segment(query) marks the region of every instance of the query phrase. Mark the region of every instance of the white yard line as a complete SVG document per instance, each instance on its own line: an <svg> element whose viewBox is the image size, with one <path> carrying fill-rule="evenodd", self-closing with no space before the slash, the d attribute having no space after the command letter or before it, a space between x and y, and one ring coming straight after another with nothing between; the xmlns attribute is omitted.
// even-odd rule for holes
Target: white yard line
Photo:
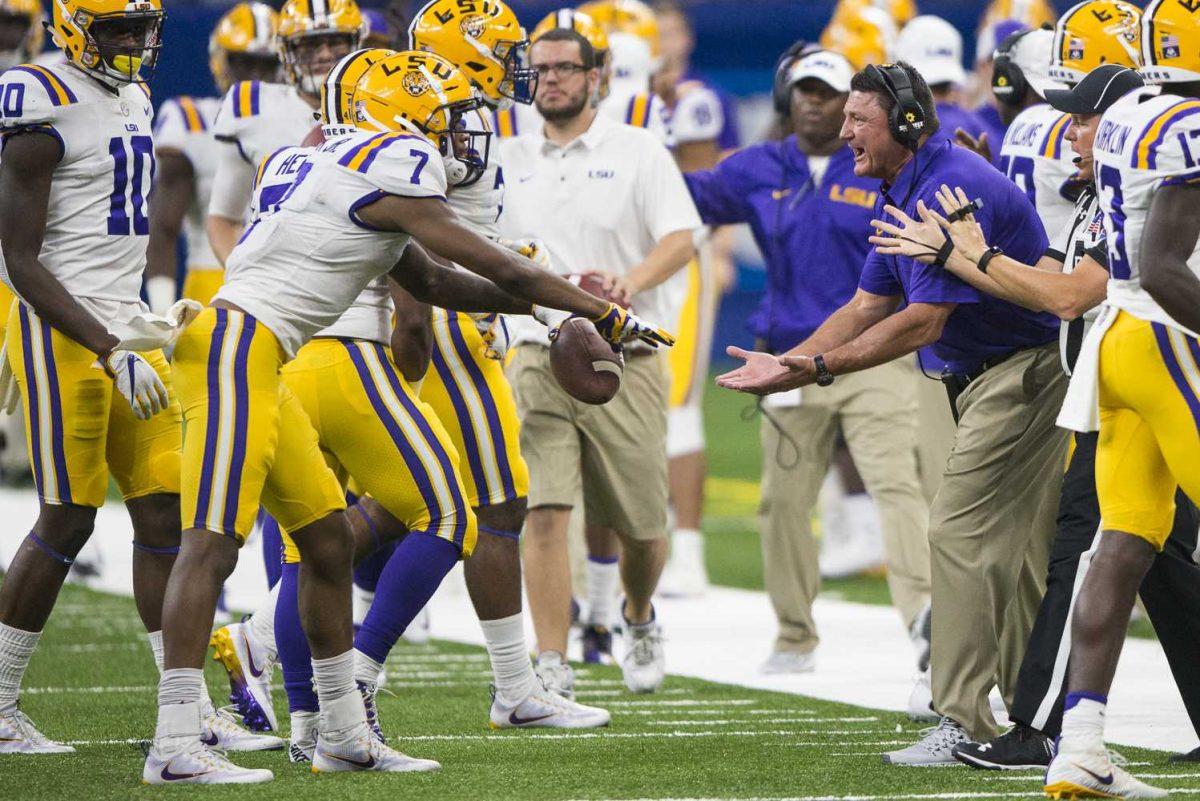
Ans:
<svg viewBox="0 0 1200 801"><path fill-rule="evenodd" d="M966 792L869 795L828 795L773 797L769 796L706 796L684 797L649 797L622 799L620 801L901 801L970 799L1029 797L1036 794L1031 792ZM1195 795L1200 793L1200 788L1170 788L1169 793ZM599 801L595 799L577 799L574 801Z"/></svg>
<svg viewBox="0 0 1200 801"><path fill-rule="evenodd" d="M157 685L144 685L142 686L106 686L84 687L28 687L21 690L22 694L36 695L41 694L72 694L76 693L87 694L124 693L157 692Z"/></svg>

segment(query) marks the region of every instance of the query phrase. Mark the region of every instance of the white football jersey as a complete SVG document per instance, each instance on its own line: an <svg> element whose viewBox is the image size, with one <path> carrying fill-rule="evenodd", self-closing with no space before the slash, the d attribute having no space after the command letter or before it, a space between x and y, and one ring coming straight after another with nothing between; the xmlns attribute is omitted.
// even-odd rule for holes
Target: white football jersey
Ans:
<svg viewBox="0 0 1200 801"><path fill-rule="evenodd" d="M141 311L140 292L149 232L148 199L154 170L153 111L148 91L143 84L124 85L116 92L73 66L19 65L0 75L0 125L7 135L21 128L43 130L59 141L62 156L54 169L40 262L75 297L82 300L104 322ZM12 288L5 268L2 279Z"/></svg>
<svg viewBox="0 0 1200 801"><path fill-rule="evenodd" d="M600 102L598 108L601 113L615 121L650 130L666 147L674 147L674 141L668 121L668 115L661 99L647 91L621 91L614 86L609 95ZM504 139L540 131L543 123L542 117L534 105L515 104L508 109L494 111L494 128L497 138Z"/></svg>
<svg viewBox="0 0 1200 801"><path fill-rule="evenodd" d="M477 233L491 239L499 237L498 220L503 208L504 180L499 142L493 137L490 145L487 168L479 179L466 186L449 186L448 204L460 219ZM482 110L475 110L467 120L467 129L484 130L491 129L489 114Z"/></svg>
<svg viewBox="0 0 1200 801"><path fill-rule="evenodd" d="M1200 182L1200 99L1157 93L1156 87L1133 92L1119 100L1104 113L1095 137L1094 150L1097 188L1105 217L1110 278L1107 303L1144 320L1171 326L1192 336L1197 336L1173 320L1141 286L1141 244L1153 197L1161 186ZM1200 243L1196 244L1188 261L1189 268L1200 277Z"/></svg>
<svg viewBox="0 0 1200 801"><path fill-rule="evenodd" d="M670 110L670 132L676 144L682 144L718 140L724 125L724 112L719 98L713 91L699 81L685 81L676 88L677 101L674 108Z"/></svg>
<svg viewBox="0 0 1200 801"><path fill-rule="evenodd" d="M193 168L195 185L194 195L186 213L184 224L189 268L206 269L220 269L219 264L210 247L206 229L206 218L220 146L213 134L213 126L222 101L218 98L195 98L183 96L165 101L159 109L154 128L155 145L157 150L171 149L179 152L187 158Z"/></svg>
<svg viewBox="0 0 1200 801"><path fill-rule="evenodd" d="M282 147L299 145L317 124L313 108L292 85L251 81L236 84L226 93L213 128L215 139L233 146L220 148L214 192L209 204L211 212L232 218L243 216L248 208L251 197L253 172L266 157ZM235 176L244 174L245 180L224 180L226 172Z"/></svg>
<svg viewBox="0 0 1200 801"><path fill-rule="evenodd" d="M276 335L290 360L309 339L336 323L372 280L388 274L411 239L406 233L374 230L356 216L358 209L388 194L410 197L445 198L446 178L441 156L428 139L403 133L359 133L327 142L314 150L298 167L293 184L278 203L275 211L254 221L229 258L226 283L215 296L248 311Z"/></svg>
<svg viewBox="0 0 1200 801"><path fill-rule="evenodd" d="M1075 154L1064 137L1070 122L1070 115L1058 111L1047 104L1038 104L1022 111L1008 128L1002 144L1000 168L1033 202L1048 236L1053 237L1072 220L1075 210L1074 199L1063 194L1063 186L1079 171L1073 161Z"/></svg>

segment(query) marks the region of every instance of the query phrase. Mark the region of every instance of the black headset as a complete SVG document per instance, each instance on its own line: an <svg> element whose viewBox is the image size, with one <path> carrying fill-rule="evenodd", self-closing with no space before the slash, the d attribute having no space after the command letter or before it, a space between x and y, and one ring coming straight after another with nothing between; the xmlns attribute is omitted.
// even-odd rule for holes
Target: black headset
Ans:
<svg viewBox="0 0 1200 801"><path fill-rule="evenodd" d="M867 74L882 84L893 102L888 119L890 133L896 141L915 152L917 149L926 124L926 111L916 98L910 78L906 70L896 64L866 66Z"/></svg>
<svg viewBox="0 0 1200 801"><path fill-rule="evenodd" d="M777 62L774 74L772 93L773 106L776 113L787 117L790 113L790 86L788 81L790 70L797 61L813 53L818 52L823 49L820 45L804 40L796 40L781 56Z"/></svg>
<svg viewBox="0 0 1200 801"><path fill-rule="evenodd" d="M1015 47L1022 38L1038 29L1027 29L1011 34L997 46L993 62L992 91L998 101L1010 107L1017 108L1023 107L1032 88L1021 68L1012 58ZM1050 25L1044 25L1041 29L1050 29Z"/></svg>

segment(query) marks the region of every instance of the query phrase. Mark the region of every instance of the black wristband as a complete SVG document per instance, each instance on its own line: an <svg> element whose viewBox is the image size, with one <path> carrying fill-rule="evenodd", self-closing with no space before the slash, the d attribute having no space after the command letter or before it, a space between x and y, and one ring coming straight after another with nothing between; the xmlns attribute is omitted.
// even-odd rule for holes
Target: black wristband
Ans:
<svg viewBox="0 0 1200 801"><path fill-rule="evenodd" d="M825 387L831 385L834 381L834 377L828 370L823 355L818 354L812 358L816 369L816 378L815 382L818 386Z"/></svg>
<svg viewBox="0 0 1200 801"><path fill-rule="evenodd" d="M953 241L948 235L944 242L937 252L933 265L937 267L945 267L946 263L952 254L955 246Z"/></svg>
<svg viewBox="0 0 1200 801"><path fill-rule="evenodd" d="M1000 255L1003 255L1003 251L997 247L991 247L980 256L977 265L979 271L986 274L988 265L993 258Z"/></svg>

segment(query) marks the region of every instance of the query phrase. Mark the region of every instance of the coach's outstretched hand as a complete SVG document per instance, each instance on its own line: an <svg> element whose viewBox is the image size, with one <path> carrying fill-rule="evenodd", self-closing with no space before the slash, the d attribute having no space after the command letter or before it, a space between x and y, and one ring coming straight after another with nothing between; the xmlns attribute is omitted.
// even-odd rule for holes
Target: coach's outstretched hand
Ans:
<svg viewBox="0 0 1200 801"><path fill-rule="evenodd" d="M611 344L616 345L638 340L655 347L662 345L669 347L674 345L675 337L663 329L643 321L631 312L615 304L610 302L605 313L591 320L602 337Z"/></svg>
<svg viewBox="0 0 1200 801"><path fill-rule="evenodd" d="M780 357L768 353L749 351L730 345L726 350L726 354L745 362L741 367L716 377L716 384L721 387L760 396L794 389L814 382L816 374L812 359L806 356L790 356Z"/></svg>
<svg viewBox="0 0 1200 801"><path fill-rule="evenodd" d="M903 256L916 259L927 264L933 263L947 236L922 200L918 200L917 209L920 220L914 220L899 208L889 205L884 208L885 212L899 222L895 224L884 220L872 220L871 225L878 233L868 238L880 254Z"/></svg>

